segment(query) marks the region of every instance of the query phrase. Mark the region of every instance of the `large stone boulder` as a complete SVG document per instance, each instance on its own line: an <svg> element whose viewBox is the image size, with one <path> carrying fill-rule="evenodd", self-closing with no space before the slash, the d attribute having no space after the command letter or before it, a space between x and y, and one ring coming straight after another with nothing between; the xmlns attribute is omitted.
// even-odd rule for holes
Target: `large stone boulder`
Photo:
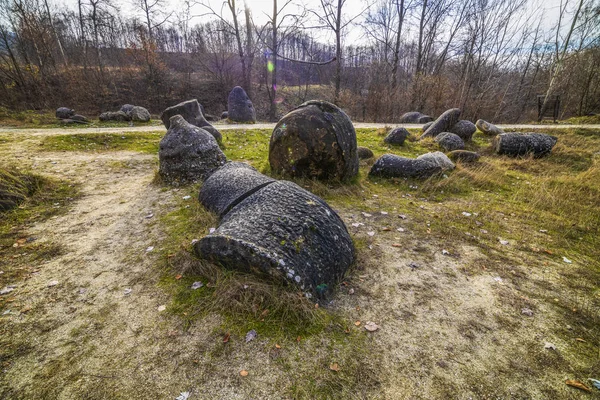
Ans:
<svg viewBox="0 0 600 400"><path fill-rule="evenodd" d="M447 132L442 132L436 136L434 140L446 151L460 150L465 148L464 141L457 135L453 133Z"/></svg>
<svg viewBox="0 0 600 400"><path fill-rule="evenodd" d="M361 159L369 159L374 157L374 155L372 151L368 148L359 146L357 149L358 158Z"/></svg>
<svg viewBox="0 0 600 400"><path fill-rule="evenodd" d="M75 115L75 110L65 107L61 107L56 110L55 114L57 119L68 119Z"/></svg>
<svg viewBox="0 0 600 400"><path fill-rule="evenodd" d="M475 163L480 159L480 155L478 153L464 150L455 150L448 153L448 158L454 162L471 163Z"/></svg>
<svg viewBox="0 0 600 400"><path fill-rule="evenodd" d="M498 127L484 120L480 119L476 121L476 127L483 133L487 135L492 136L498 135L504 133L504 131Z"/></svg>
<svg viewBox="0 0 600 400"><path fill-rule="evenodd" d="M159 143L159 173L163 180L170 184L183 184L205 179L226 162L226 158L213 136L203 129L190 124L179 115L174 115L170 120L168 131Z"/></svg>
<svg viewBox="0 0 600 400"><path fill-rule="evenodd" d="M388 144L397 145L403 145L406 139L410 134L406 129L401 127L397 127L397 128L392 129L384 139L384 142Z"/></svg>
<svg viewBox="0 0 600 400"><path fill-rule="evenodd" d="M419 112L414 111L412 112L408 112L402 115L399 120L400 123L426 123L434 120L433 119L433 118L427 115L425 115Z"/></svg>
<svg viewBox="0 0 600 400"><path fill-rule="evenodd" d="M145 122L149 122L151 118L151 116L149 112L146 108L139 106L135 106L130 110L129 114L131 118L132 121Z"/></svg>
<svg viewBox="0 0 600 400"><path fill-rule="evenodd" d="M407 158L391 154L385 154L376 161L369 173L370 176L384 177L389 178L426 178L439 173L445 170L454 168L454 164L442 153L441 152L430 153L420 156L416 159Z"/></svg>
<svg viewBox="0 0 600 400"><path fill-rule="evenodd" d="M216 230L198 241L193 248L197 255L228 268L263 274L288 282L303 291L307 297L324 297L335 288L354 259L354 249L352 240L342 220L323 200L293 183L286 181L277 181L266 185L243 199L226 213Z"/></svg>
<svg viewBox="0 0 600 400"><path fill-rule="evenodd" d="M131 104L125 104L120 108L120 112L121 111L129 115L131 115L130 114L132 110L135 106Z"/></svg>
<svg viewBox="0 0 600 400"><path fill-rule="evenodd" d="M222 216L246 197L260 189L268 184L275 182L276 180L260 173L254 168L246 163L238 162L229 162L213 173L203 184L199 193L199 201L205 208Z"/></svg>
<svg viewBox="0 0 600 400"><path fill-rule="evenodd" d="M450 128L448 132L454 133L460 137L463 141L467 142L471 140L473 135L477 129L476 125L471 122L467 120L459 120L454 126Z"/></svg>
<svg viewBox="0 0 600 400"><path fill-rule="evenodd" d="M495 152L500 155L506 155L514 157L521 156L525 156L531 154L535 157L541 157L550 153L557 142L557 137L541 133L503 133L495 137L492 146Z"/></svg>
<svg viewBox="0 0 600 400"><path fill-rule="evenodd" d="M283 117L277 124L272 134L269 149L269 161L273 172L284 173L293 176L301 176L322 179L350 179L358 173L357 143L355 130L348 116L336 106L328 102L312 100L303 104Z"/></svg>
<svg viewBox="0 0 600 400"><path fill-rule="evenodd" d="M459 120L461 111L457 108L453 108L446 111L436 119L433 123L423 134L420 138L433 137L437 136L440 132L448 132Z"/></svg>
<svg viewBox="0 0 600 400"><path fill-rule="evenodd" d="M122 111L112 112L108 111L110 112L105 112L101 114L100 113L99 120L102 121L118 121L122 122L127 121L131 121L131 117L124 112Z"/></svg>
<svg viewBox="0 0 600 400"><path fill-rule="evenodd" d="M160 117L166 128L169 129L170 120L173 115L180 115L189 123L195 126L200 127L211 134L216 139L218 143L222 143L222 136L205 118L201 109L203 109L196 99L192 99L167 108L162 113Z"/></svg>
<svg viewBox="0 0 600 400"><path fill-rule="evenodd" d="M71 115L70 119L81 123L87 123L88 121L88 120L85 116L77 114L76 114L72 116Z"/></svg>
<svg viewBox="0 0 600 400"><path fill-rule="evenodd" d="M256 112L252 102L243 88L237 86L229 93L228 100L228 117L231 121L248 123L252 123L256 122Z"/></svg>

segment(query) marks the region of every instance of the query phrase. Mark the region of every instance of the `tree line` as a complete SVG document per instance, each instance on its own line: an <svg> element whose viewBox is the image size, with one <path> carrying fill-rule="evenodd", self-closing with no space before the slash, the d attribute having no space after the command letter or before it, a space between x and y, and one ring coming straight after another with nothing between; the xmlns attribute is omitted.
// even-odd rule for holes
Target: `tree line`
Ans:
<svg viewBox="0 0 600 400"><path fill-rule="evenodd" d="M435 116L450 107L461 107L465 118L507 122L531 121L537 117L537 95L541 95L545 108L556 94L561 98L561 117L600 113L600 0L559 0L554 20L543 13L534 0L375 0L350 7L346 0L320 0L311 8L301 7L292 1L273 0L272 10L262 23L256 22L252 9L233 0L226 0L217 8L202 0L185 0L170 12L166 0L136 0L130 5L137 11L127 16L114 0L77 0L76 7L66 8L49 0L0 0L0 106L12 109L51 109L63 105L93 114L129 103L142 105L156 113L177 102L195 97L214 115L225 109L228 91L241 84L254 100L260 119L276 119L301 102L316 97L334 102L348 111L354 120L393 122L404 112L416 110Z"/></svg>

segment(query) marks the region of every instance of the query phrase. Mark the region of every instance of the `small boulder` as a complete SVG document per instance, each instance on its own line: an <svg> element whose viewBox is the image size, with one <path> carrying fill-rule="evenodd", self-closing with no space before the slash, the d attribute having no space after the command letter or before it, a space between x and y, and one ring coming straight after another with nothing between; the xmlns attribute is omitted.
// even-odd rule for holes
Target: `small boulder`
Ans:
<svg viewBox="0 0 600 400"><path fill-rule="evenodd" d="M432 125L434 121L430 121L430 122L425 123L422 128L422 131L423 133Z"/></svg>
<svg viewBox="0 0 600 400"><path fill-rule="evenodd" d="M313 100L303 104L284 116L277 124L272 133L269 149L269 161L272 171L279 173L286 173L292 176L301 176L322 179L350 179L358 173L358 160L356 134L352 123L347 115L335 105L324 101Z"/></svg>
<svg viewBox="0 0 600 400"><path fill-rule="evenodd" d="M402 115L399 120L399 123L426 123L430 121L433 121L433 118L427 115L425 115L419 112L414 111L412 112L408 112Z"/></svg>
<svg viewBox="0 0 600 400"><path fill-rule="evenodd" d="M454 164L442 153L441 152L430 153L420 156L416 159L407 158L391 154L385 154L376 161L369 173L370 176L377 176L389 178L426 178L439 173L445 170L454 168Z"/></svg>
<svg viewBox="0 0 600 400"><path fill-rule="evenodd" d="M460 150L464 149L465 145L463 140L457 135L453 133L447 132L442 132L436 136L434 140L446 151Z"/></svg>
<svg viewBox="0 0 600 400"><path fill-rule="evenodd" d="M495 137L492 144L495 153L501 155L506 155L514 157L521 156L525 156L530 154L537 158L544 156L550 153L557 142L557 137L541 133L522 133L513 132L509 133L503 133Z"/></svg>
<svg viewBox="0 0 600 400"><path fill-rule="evenodd" d="M138 106L133 106L129 112L128 114L130 115L132 121L145 122L149 122L151 118L151 116L149 112L146 108Z"/></svg>
<svg viewBox="0 0 600 400"><path fill-rule="evenodd" d="M167 108L162 113L160 117L166 128L169 129L170 120L173 115L180 115L189 123L195 126L200 127L211 134L216 139L218 143L222 143L222 136L205 118L202 111L203 109L196 99L192 99Z"/></svg>
<svg viewBox="0 0 600 400"><path fill-rule="evenodd" d="M256 122L256 112L252 103L244 89L239 86L235 86L228 96L228 117L231 121L247 123L252 123Z"/></svg>
<svg viewBox="0 0 600 400"><path fill-rule="evenodd" d="M223 113L222 111L221 118L222 119L227 119L229 114L228 115L228 111L224 111Z"/></svg>
<svg viewBox="0 0 600 400"><path fill-rule="evenodd" d="M200 128L186 122L182 116L176 115L170 118L168 131L159 143L159 173L165 182L172 184L183 184L205 179L226 162L226 158L212 135Z"/></svg>
<svg viewBox="0 0 600 400"><path fill-rule="evenodd" d="M420 138L421 139L428 137L433 137L437 136L440 132L447 132L451 128L459 121L461 110L457 108L453 108L446 111L436 119L433 123L423 134Z"/></svg>
<svg viewBox="0 0 600 400"><path fill-rule="evenodd" d="M397 128L392 129L384 139L384 142L388 144L397 145L403 145L406 139L410 134L406 129L401 127L397 127Z"/></svg>
<svg viewBox="0 0 600 400"><path fill-rule="evenodd" d="M478 161L480 157L479 153L463 150L455 150L448 153L448 158L455 162L470 163L474 163Z"/></svg>
<svg viewBox="0 0 600 400"><path fill-rule="evenodd" d="M129 104L125 104L120 108L120 112L121 111L129 115L131 114L131 110L136 106Z"/></svg>
<svg viewBox="0 0 600 400"><path fill-rule="evenodd" d="M130 121L131 117L124 112L122 111L112 112L108 111L110 112L105 112L101 114L100 113L99 120L102 121Z"/></svg>
<svg viewBox="0 0 600 400"><path fill-rule="evenodd" d="M423 115L419 117L418 122L418 123L423 124L431 122L435 121L434 120L434 118L428 115Z"/></svg>
<svg viewBox="0 0 600 400"><path fill-rule="evenodd" d="M368 148L364 147L357 147L357 152L359 160L360 159L369 159L374 157L374 155L372 151Z"/></svg>
<svg viewBox="0 0 600 400"><path fill-rule="evenodd" d="M85 116L77 114L76 114L72 116L71 115L70 119L76 121L83 123L87 123L88 121L88 120Z"/></svg>
<svg viewBox="0 0 600 400"><path fill-rule="evenodd" d="M486 135L494 136L497 135L504 133L504 131L498 127L484 120L480 119L476 122L476 126L480 131Z"/></svg>
<svg viewBox="0 0 600 400"><path fill-rule="evenodd" d="M477 129L476 125L471 122L467 120L459 120L454 126L449 129L449 132L453 133L457 135L466 142L471 140L473 135Z"/></svg>
<svg viewBox="0 0 600 400"><path fill-rule="evenodd" d="M57 119L68 119L75 115L75 110L65 107L61 107L57 109L55 114Z"/></svg>
<svg viewBox="0 0 600 400"><path fill-rule="evenodd" d="M437 152L432 152L421 155L417 157L417 160L421 160L427 162L440 168L444 171L451 170L455 168L455 164L442 152L436 151Z"/></svg>

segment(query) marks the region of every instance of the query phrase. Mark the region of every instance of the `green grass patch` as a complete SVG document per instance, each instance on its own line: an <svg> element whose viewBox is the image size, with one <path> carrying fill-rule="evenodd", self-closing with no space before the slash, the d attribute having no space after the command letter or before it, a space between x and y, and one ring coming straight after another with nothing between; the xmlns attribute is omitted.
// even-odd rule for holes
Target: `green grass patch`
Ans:
<svg viewBox="0 0 600 400"><path fill-rule="evenodd" d="M51 136L44 138L41 147L42 151L72 151L95 152L124 151L134 151L153 154L158 152L158 143L164 134L158 133L129 132L118 134L101 134L97 133Z"/></svg>

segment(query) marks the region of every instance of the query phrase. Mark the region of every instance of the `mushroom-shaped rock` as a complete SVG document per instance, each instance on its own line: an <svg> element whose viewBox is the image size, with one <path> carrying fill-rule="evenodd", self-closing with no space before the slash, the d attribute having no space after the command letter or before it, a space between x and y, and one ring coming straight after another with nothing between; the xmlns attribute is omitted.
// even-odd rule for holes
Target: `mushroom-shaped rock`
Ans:
<svg viewBox="0 0 600 400"><path fill-rule="evenodd" d="M228 99L228 117L231 121L240 122L256 122L256 112L252 103L246 92L240 86L236 86L229 94Z"/></svg>
<svg viewBox="0 0 600 400"><path fill-rule="evenodd" d="M102 121L130 121L131 117L124 112L122 111L119 111L115 112L105 112L101 114L100 113L99 120Z"/></svg>
<svg viewBox="0 0 600 400"><path fill-rule="evenodd" d="M422 139L426 137L433 137L437 136L440 132L446 132L456 124L459 120L461 111L457 108L453 108L446 111L435 120L423 134L420 138Z"/></svg>
<svg viewBox="0 0 600 400"><path fill-rule="evenodd" d="M472 136L477 131L476 125L471 122L467 120L459 120L454 126L449 129L449 132L453 133L457 135L466 142L471 140Z"/></svg>
<svg viewBox="0 0 600 400"><path fill-rule="evenodd" d="M442 132L436 136L434 140L446 151L460 150L464 149L465 145L463 140L457 135L453 133L447 132Z"/></svg>
<svg viewBox="0 0 600 400"><path fill-rule="evenodd" d="M550 153L557 142L557 137L541 133L504 133L497 135L494 139L492 146L496 154L516 157L531 154L535 157L541 157Z"/></svg>
<svg viewBox="0 0 600 400"><path fill-rule="evenodd" d="M199 200L202 205L209 210L223 216L232 208L245 198L268 184L275 182L275 180L267 176L260 173L250 165L240 162L229 162L213 173L203 184L199 193Z"/></svg>
<svg viewBox="0 0 600 400"><path fill-rule="evenodd" d="M63 119L68 119L75 115L75 110L65 107L60 107L55 111L56 118Z"/></svg>
<svg viewBox="0 0 600 400"><path fill-rule="evenodd" d="M473 163L477 162L479 160L480 156L478 153L464 150L455 150L448 153L448 158L454 162Z"/></svg>
<svg viewBox="0 0 600 400"><path fill-rule="evenodd" d="M269 162L273 171L296 176L312 177L320 179L350 179L358 173L358 163L356 133L348 116L336 106L328 102L312 100L303 104L283 117L276 125L271 137L269 149Z"/></svg>
<svg viewBox="0 0 600 400"><path fill-rule="evenodd" d="M487 135L493 136L498 135L504 133L504 131L498 127L484 120L480 119L476 121L476 127L483 133Z"/></svg>
<svg viewBox="0 0 600 400"><path fill-rule="evenodd" d="M388 144L397 145L403 145L406 139L410 134L406 129L401 127L397 127L397 128L392 129L384 139L384 142Z"/></svg>
<svg viewBox="0 0 600 400"><path fill-rule="evenodd" d="M354 259L354 249L352 241L342 220L323 200L293 183L286 181L278 181L269 184L245 198L227 213L216 230L196 243L194 248L197 255L229 268L262 273L287 281L297 286L309 296L324 297L337 285Z"/></svg>
<svg viewBox="0 0 600 400"><path fill-rule="evenodd" d="M359 146L357 149L358 158L361 159L369 159L373 157L374 157L374 155L372 151L368 148Z"/></svg>
<svg viewBox="0 0 600 400"><path fill-rule="evenodd" d="M449 164L453 169L454 165L449 159L447 162L442 157L448 158L442 153L436 152L420 156L416 159L407 158L391 154L386 154L378 159L370 170L369 175L391 178L426 178L439 173L446 169L450 169Z"/></svg>
<svg viewBox="0 0 600 400"><path fill-rule="evenodd" d="M220 132L216 129L205 119L202 107L196 99L192 99L167 108L162 113L160 117L166 128L169 129L170 120L171 116L180 115L189 123L195 126L200 127L211 134L216 139L218 143L221 143L222 139Z"/></svg>
<svg viewBox="0 0 600 400"><path fill-rule="evenodd" d="M149 112L146 108L138 106L134 106L128 113L133 121L145 122L149 122L151 117Z"/></svg>
<svg viewBox="0 0 600 400"><path fill-rule="evenodd" d="M226 162L226 158L213 136L203 129L190 124L184 120L182 116L177 115L170 118L170 127L159 143L159 173L165 182L172 184L183 184L205 179Z"/></svg>

